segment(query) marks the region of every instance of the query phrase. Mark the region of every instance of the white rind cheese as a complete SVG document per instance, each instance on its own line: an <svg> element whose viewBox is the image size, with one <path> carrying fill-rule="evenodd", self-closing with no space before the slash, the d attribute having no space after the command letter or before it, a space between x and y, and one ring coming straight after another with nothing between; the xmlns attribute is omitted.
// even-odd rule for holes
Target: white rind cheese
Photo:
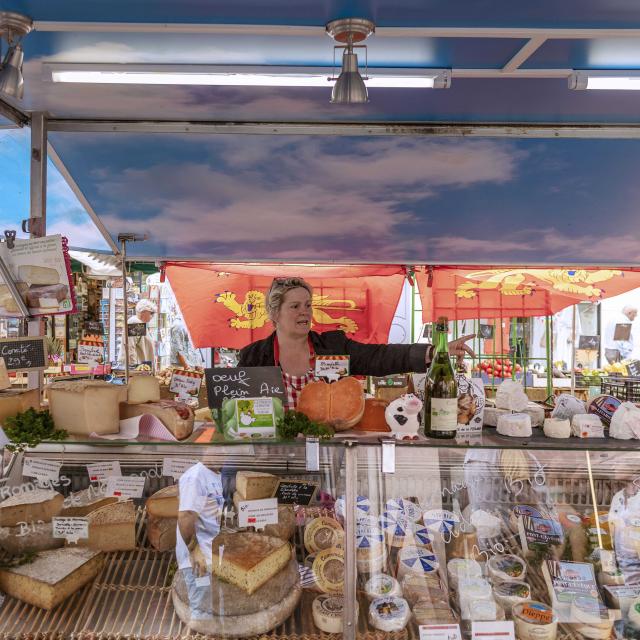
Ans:
<svg viewBox="0 0 640 640"><path fill-rule="evenodd" d="M500 582L521 581L525 578L527 567L523 559L518 556L511 554L505 554L503 555L494 555L488 562L488 567L489 575L494 582Z"/></svg>
<svg viewBox="0 0 640 640"><path fill-rule="evenodd" d="M457 589L460 581L465 580L480 578L482 577L482 568L479 562L473 559L459 558L452 558L447 564L447 573L450 585L452 588Z"/></svg>
<svg viewBox="0 0 640 640"><path fill-rule="evenodd" d="M342 633L343 629L344 600L342 596L332 595L320 595L313 600L312 609L312 614L315 626L321 631L328 633Z"/></svg>
<svg viewBox="0 0 640 640"><path fill-rule="evenodd" d="M384 597L373 600L370 604L369 609L369 621L376 629L387 632L402 631L406 626L410 618L411 612L407 602L403 598L397 597Z"/></svg>
<svg viewBox="0 0 640 640"><path fill-rule="evenodd" d="M378 598L390 596L402 596L402 591L399 582L394 578L386 574L378 574L371 577L365 584L365 591L366 595L369 600L374 600Z"/></svg>
<svg viewBox="0 0 640 640"><path fill-rule="evenodd" d="M591 414L575 414L571 420L571 430L573 435L581 438L598 437L604 437L604 427L602 421L597 415Z"/></svg>
<svg viewBox="0 0 640 640"><path fill-rule="evenodd" d="M516 413L512 414L506 414L498 417L497 432L499 434L512 437L530 437L532 434L531 419L529 415L521 413Z"/></svg>
<svg viewBox="0 0 640 640"><path fill-rule="evenodd" d="M545 436L552 438L569 438L571 435L571 422L567 419L547 418L544 422L544 428L543 428Z"/></svg>

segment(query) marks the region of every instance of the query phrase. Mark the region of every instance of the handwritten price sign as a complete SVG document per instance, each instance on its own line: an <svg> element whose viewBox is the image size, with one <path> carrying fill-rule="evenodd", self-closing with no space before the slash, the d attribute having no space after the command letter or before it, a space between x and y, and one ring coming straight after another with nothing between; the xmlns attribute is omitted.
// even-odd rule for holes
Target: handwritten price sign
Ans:
<svg viewBox="0 0 640 640"><path fill-rule="evenodd" d="M204 375L203 372L180 370L175 370L172 375L169 388L170 393L185 394L197 395L200 389Z"/></svg>

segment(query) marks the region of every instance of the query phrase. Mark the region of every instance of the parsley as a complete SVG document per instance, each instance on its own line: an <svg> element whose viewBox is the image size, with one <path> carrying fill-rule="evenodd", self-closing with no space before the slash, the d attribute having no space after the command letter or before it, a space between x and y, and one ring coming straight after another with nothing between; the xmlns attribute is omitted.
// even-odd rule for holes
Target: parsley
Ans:
<svg viewBox="0 0 640 640"><path fill-rule="evenodd" d="M5 445L9 451L23 451L28 447L35 447L41 442L45 440L53 440L58 441L66 439L68 434L63 430L56 430L54 423L49 411L37 411L30 407L28 410L6 419L4 426L4 430L6 435L10 440L12 444Z"/></svg>
<svg viewBox="0 0 640 640"><path fill-rule="evenodd" d="M276 427L278 438L285 440L295 439L300 434L307 436L317 436L322 439L330 439L334 434L333 429L327 425L310 420L305 414L297 411L287 411L284 416L277 421Z"/></svg>

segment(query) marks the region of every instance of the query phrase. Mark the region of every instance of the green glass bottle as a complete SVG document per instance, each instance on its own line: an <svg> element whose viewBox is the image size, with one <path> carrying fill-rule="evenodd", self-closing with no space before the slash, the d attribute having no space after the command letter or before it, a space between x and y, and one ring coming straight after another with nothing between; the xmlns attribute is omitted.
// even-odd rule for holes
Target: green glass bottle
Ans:
<svg viewBox="0 0 640 640"><path fill-rule="evenodd" d="M432 359L425 383L425 434L430 437L439 438L452 438L456 437L458 403L457 396L458 388L448 349L448 321L446 317L439 317L436 324L434 334L434 347Z"/></svg>

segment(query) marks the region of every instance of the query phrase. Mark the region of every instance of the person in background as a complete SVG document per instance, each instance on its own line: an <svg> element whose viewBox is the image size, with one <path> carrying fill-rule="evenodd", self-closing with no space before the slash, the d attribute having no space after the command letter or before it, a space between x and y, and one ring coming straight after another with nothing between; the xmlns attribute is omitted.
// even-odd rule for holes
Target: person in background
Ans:
<svg viewBox="0 0 640 640"><path fill-rule="evenodd" d="M203 367L203 361L199 352L194 348L182 316L177 315L171 328L170 333L170 365L173 367L189 368Z"/></svg>
<svg viewBox="0 0 640 640"><path fill-rule="evenodd" d="M289 277L285 278L275 278L266 296L266 306L269 317L275 326L275 330L269 337L252 343L243 348L240 353L239 366L244 367L267 366L281 366L287 399L285 403L288 409L295 409L300 391L314 378L315 361L316 355L349 355L351 375L385 376L398 373L425 372L431 360L433 346L429 344L365 344L348 338L343 331L329 331L322 333L311 331L312 311L312 287L303 278ZM468 335L449 342L449 350L452 355L462 357L467 353L474 357L473 351L464 343L475 335Z"/></svg>
<svg viewBox="0 0 640 640"><path fill-rule="evenodd" d="M605 357L610 364L630 357L633 351L634 344L633 325L638 313L638 309L631 305L627 305L622 308L621 312L611 319L607 325L604 340ZM622 340L614 340L617 325L632 325L628 339Z"/></svg>
<svg viewBox="0 0 640 640"><path fill-rule="evenodd" d="M155 373L155 344L148 332L144 336L129 337L128 344L128 356L129 366L134 368L142 364L146 364L150 366L153 373ZM154 303L146 299L140 299L136 305L135 311L135 315L130 317L127 321L128 325L139 323L148 324L156 313L157 309ZM125 359L124 350L124 339L120 347L120 352L118 358L119 365L124 368Z"/></svg>

